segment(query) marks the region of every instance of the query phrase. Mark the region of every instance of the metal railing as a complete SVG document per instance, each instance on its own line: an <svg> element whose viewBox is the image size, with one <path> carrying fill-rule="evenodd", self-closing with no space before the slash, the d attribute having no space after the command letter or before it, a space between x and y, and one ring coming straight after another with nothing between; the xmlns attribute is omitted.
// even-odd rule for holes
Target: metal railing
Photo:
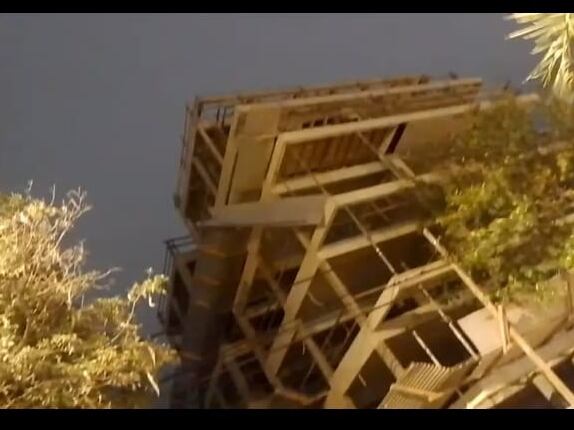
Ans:
<svg viewBox="0 0 574 430"><path fill-rule="evenodd" d="M170 279L169 280L167 294L161 295L158 301L157 316L165 331L167 332L169 327L169 316L172 298L173 280L173 266L176 255L190 251L196 248L196 244L192 236L181 236L164 241L165 247L163 267L163 274Z"/></svg>

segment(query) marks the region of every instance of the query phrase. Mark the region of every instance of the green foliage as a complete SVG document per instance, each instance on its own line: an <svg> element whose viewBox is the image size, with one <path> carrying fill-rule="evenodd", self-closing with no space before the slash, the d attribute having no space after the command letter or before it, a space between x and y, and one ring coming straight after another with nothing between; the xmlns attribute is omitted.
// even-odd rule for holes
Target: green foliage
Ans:
<svg viewBox="0 0 574 430"><path fill-rule="evenodd" d="M438 195L435 185L432 203L433 221L440 228L443 242L456 259L499 300L521 300L534 298L541 303L552 297L555 291L544 287L544 282L566 270L574 269L574 230L566 215L572 213L574 206L574 134L572 126L572 110L557 100L529 110L516 104L513 98L508 98L492 110L471 114L469 130L455 137L450 144L443 143L442 152L433 147L432 161L439 164L447 179L440 186ZM421 154L428 163L432 154Z"/></svg>
<svg viewBox="0 0 574 430"><path fill-rule="evenodd" d="M85 271L85 251L81 243L68 247L64 246L64 239L79 217L90 209L84 202L84 193L71 192L61 206L20 195L0 196L0 408L69 407L98 408L146 406L159 391L155 378L160 368L175 358L174 353L168 347L141 338L138 334L139 325L133 320L136 307L141 300L151 300L156 294L163 294L166 281L163 276L150 276L142 282L133 286L126 298L100 298L89 301L85 298L86 294L100 288L110 272Z"/></svg>

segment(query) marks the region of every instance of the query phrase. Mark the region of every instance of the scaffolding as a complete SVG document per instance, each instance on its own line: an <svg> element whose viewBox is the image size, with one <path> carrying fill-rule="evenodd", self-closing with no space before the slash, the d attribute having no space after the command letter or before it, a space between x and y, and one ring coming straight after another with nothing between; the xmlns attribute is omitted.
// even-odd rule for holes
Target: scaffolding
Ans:
<svg viewBox="0 0 574 430"><path fill-rule="evenodd" d="M173 406L216 408L383 408L504 407L540 404L562 407L574 405L571 380L563 375L574 351L574 334L571 330L572 296L551 314L540 315L534 310L499 308L441 246L414 191L418 182L436 183L444 179L440 172L407 166L406 158L426 145L445 142L471 125L473 111L490 109L499 102L500 92L481 93L481 79L432 80L426 75L197 100L187 110L176 202L191 236L167 243L166 273L171 279L169 293L160 307L160 317L183 362L174 384ZM517 102L529 106L537 101L536 95L520 95Z"/></svg>

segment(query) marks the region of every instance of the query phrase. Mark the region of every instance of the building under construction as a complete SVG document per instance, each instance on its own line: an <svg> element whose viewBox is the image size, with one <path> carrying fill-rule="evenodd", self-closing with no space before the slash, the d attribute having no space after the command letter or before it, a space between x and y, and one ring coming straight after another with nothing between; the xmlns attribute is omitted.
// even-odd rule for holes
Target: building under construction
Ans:
<svg viewBox="0 0 574 430"><path fill-rule="evenodd" d="M172 281L160 307L160 317L171 343L179 350L182 364L172 386L172 406L178 408L567 408L574 404L572 294L549 309L502 308L493 304L471 277L451 259L431 230L422 223L425 213L413 192L416 182L441 180L435 171L407 165L405 156L427 145L446 142L469 126L469 112L491 108L497 103L499 92L482 93L480 79L431 79L423 75L197 99L186 111L177 193L173 197L190 235L167 242L166 270ZM518 103L535 103L536 95L519 95Z"/></svg>

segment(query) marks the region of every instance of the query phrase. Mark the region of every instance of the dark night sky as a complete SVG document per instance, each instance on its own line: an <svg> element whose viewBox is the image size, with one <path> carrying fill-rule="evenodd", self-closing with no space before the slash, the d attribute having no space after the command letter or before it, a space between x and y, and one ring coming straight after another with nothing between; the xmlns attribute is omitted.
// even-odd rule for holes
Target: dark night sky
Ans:
<svg viewBox="0 0 574 430"><path fill-rule="evenodd" d="M18 191L24 189L29 179L35 180L34 192L44 197L53 183L61 193L81 185L95 207L78 226L80 236L86 239L92 265L102 268L120 266L125 270L116 278L121 287L142 277L146 267L162 268L163 240L183 232L171 201L176 176L185 102L195 95L308 84L388 75L422 73L443 76L451 70L461 75L483 77L487 83L502 84L509 79L518 86L535 63L525 41L505 41L505 36L514 26L499 14L279 14L82 15L0 15L0 191Z"/></svg>

